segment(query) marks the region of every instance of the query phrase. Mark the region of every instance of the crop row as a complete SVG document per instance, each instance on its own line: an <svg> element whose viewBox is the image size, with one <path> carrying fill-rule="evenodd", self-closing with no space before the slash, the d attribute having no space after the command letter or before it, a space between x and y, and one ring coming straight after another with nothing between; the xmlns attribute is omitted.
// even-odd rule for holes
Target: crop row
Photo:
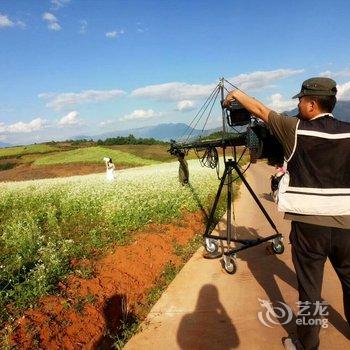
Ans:
<svg viewBox="0 0 350 350"><path fill-rule="evenodd" d="M202 206L208 211L215 195L218 183L215 171L201 167L197 161L189 161L190 177L190 185L182 186L178 181L178 166L176 162L118 171L115 182L107 182L103 174L0 184L0 311L0 321L8 316L5 306L10 303L16 307L28 307L38 297L51 291L59 279L69 272L69 261L74 258L88 257L91 251L104 247L110 243L128 244L132 238L132 232L152 222L158 223L181 217L182 210L195 211Z"/></svg>

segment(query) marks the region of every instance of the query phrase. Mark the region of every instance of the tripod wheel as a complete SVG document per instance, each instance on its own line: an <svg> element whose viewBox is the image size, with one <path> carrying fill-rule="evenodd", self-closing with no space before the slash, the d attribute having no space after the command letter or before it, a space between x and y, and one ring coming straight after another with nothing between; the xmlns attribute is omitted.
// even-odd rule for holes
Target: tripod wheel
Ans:
<svg viewBox="0 0 350 350"><path fill-rule="evenodd" d="M206 239L205 246L205 250L209 253L217 253L219 249L219 247L217 241L213 239Z"/></svg>
<svg viewBox="0 0 350 350"><path fill-rule="evenodd" d="M271 245L272 249L275 254L282 254L284 251L285 250L284 245L282 242L283 241L280 241L277 243L272 242Z"/></svg>
<svg viewBox="0 0 350 350"><path fill-rule="evenodd" d="M224 267L225 271L229 274L233 274L237 271L237 267L235 262L234 259L235 258L231 258L226 261L225 260Z"/></svg>

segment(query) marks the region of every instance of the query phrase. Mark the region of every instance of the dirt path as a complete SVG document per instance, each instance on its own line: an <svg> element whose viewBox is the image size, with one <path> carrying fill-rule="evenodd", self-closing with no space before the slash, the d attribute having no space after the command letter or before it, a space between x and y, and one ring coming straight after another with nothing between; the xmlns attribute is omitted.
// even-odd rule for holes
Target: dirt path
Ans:
<svg viewBox="0 0 350 350"><path fill-rule="evenodd" d="M129 350L177 349L188 350L196 349L225 350L229 349L256 350L279 350L283 349L281 338L295 331L295 322L282 324L286 319L272 323L266 319L266 310L260 304L259 300L272 301L274 306L281 307L280 302L286 303L296 314L298 297L296 288L297 283L291 259L291 252L288 240L290 224L282 219L282 214L276 211L275 204L269 201L269 175L275 170L262 162L252 166L247 173L247 179L273 218L280 232L284 235L286 249L284 255L266 255L265 244L252 248L238 254L237 263L238 269L234 275L229 275L222 269L218 260L206 260L202 258L202 248L195 254L177 276L151 311L143 325L142 331L131 339L124 349ZM329 262L326 262L322 297L329 303L328 329L322 329L320 334L321 342L320 350L343 349L350 349L350 330L344 318L341 287L337 277ZM241 185L240 196L235 206L236 230L240 237L250 238L270 235L274 233L245 188ZM217 228L218 232L225 231L225 217ZM267 326L258 319L259 313Z"/></svg>
<svg viewBox="0 0 350 350"><path fill-rule="evenodd" d="M50 178L65 177L83 175L91 174L96 173L101 173L105 171L105 167L100 164L70 164L47 166L33 166L27 163L17 165L15 168L7 170L0 171L0 182L5 181L21 181L41 179Z"/></svg>
<svg viewBox="0 0 350 350"><path fill-rule="evenodd" d="M142 314L143 307L148 291L154 286L167 263L180 264L181 260L174 252L174 244L184 245L197 234L201 234L204 229L202 213L188 213L183 216L183 221L172 224L151 225L137 235L132 245L123 247L116 247L102 259L95 261L74 261L70 263L83 273L90 272L90 279L82 278L76 275L70 277L63 283L59 284L59 295L45 297L40 300L39 305L36 309L26 311L23 317L16 322L16 326L10 338L12 345L20 349L100 349L109 348L110 338L106 335L115 333L123 317Z"/></svg>

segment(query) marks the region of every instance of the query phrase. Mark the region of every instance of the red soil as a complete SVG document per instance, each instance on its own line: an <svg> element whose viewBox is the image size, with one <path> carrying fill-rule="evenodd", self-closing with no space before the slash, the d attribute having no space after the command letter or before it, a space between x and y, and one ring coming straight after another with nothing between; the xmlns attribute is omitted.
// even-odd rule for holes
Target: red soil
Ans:
<svg viewBox="0 0 350 350"><path fill-rule="evenodd" d="M19 165L12 169L0 171L0 181L22 181L48 178L65 177L105 172L105 168L104 165L98 164L67 164L47 166L33 166L28 163L19 164ZM124 167L116 166L117 169L120 169Z"/></svg>
<svg viewBox="0 0 350 350"><path fill-rule="evenodd" d="M176 265L180 264L181 260L173 251L175 241L182 246L197 234L202 233L204 228L202 213L186 213L180 223L158 225L152 224L140 233L136 235L134 243L129 246L116 247L102 259L96 260L72 261L72 265L81 269L88 267L92 268L94 277L90 279L85 279L75 275L71 276L63 283L59 284L59 295L42 297L37 308L27 310L22 318L16 321L15 328L10 337L11 345L21 349L103 349L108 347L108 338L106 334L115 334L120 322L127 313L143 317L144 310L142 306L145 302L148 291L154 286L162 272L166 263L170 261Z"/></svg>

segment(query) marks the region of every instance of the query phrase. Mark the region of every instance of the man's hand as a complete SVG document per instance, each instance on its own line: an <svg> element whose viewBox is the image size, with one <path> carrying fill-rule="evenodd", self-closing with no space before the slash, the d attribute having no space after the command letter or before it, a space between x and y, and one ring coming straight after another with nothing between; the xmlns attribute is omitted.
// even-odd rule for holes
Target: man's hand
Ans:
<svg viewBox="0 0 350 350"><path fill-rule="evenodd" d="M228 93L228 94L222 104L224 108L227 108L232 101L236 100L245 108L251 113L255 116L261 119L265 122L267 123L268 121L268 116L271 110L259 101L249 96L238 89L235 89Z"/></svg>
<svg viewBox="0 0 350 350"><path fill-rule="evenodd" d="M229 107L230 103L234 100L236 99L234 98L233 93L236 91L238 91L238 89L235 89L228 93L225 99L222 103L223 108L225 108Z"/></svg>

